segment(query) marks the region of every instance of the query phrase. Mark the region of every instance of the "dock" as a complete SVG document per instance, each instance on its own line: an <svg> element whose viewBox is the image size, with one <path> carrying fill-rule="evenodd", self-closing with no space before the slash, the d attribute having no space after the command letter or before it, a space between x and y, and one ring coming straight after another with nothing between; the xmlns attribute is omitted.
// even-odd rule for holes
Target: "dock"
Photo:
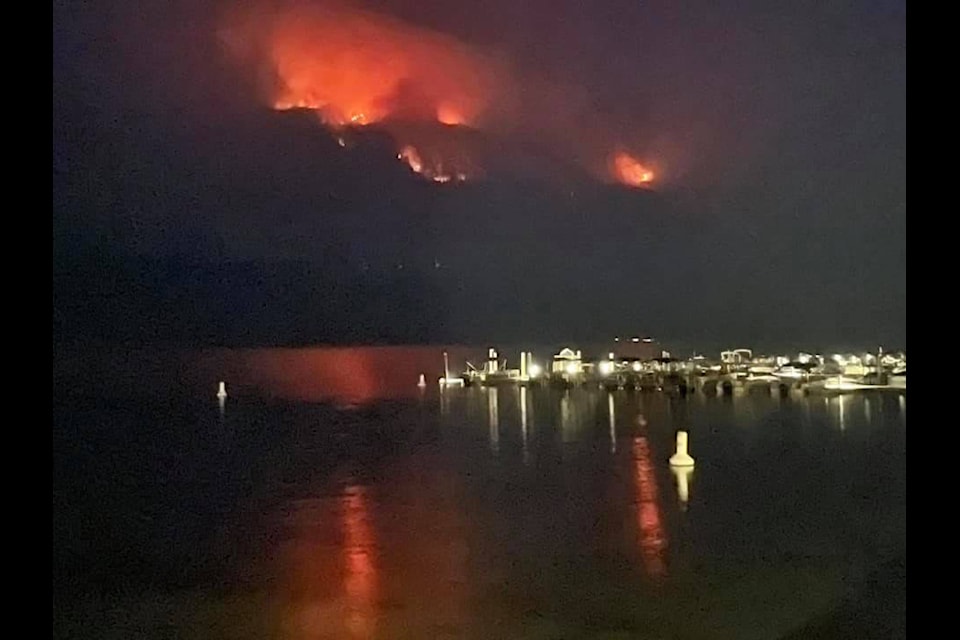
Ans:
<svg viewBox="0 0 960 640"><path fill-rule="evenodd" d="M448 361L444 352L445 377L440 379L441 386L519 386L565 388L584 387L601 389L667 393L683 396L697 393L709 396L726 396L743 393L754 393L778 395L856 393L878 391L906 393L906 354L873 354L825 356L801 353L794 356L754 356L751 349L738 349L721 352L718 359L696 354L686 359L674 358L666 350L654 357L643 357L635 351L621 357L611 350L599 358L584 357L583 350L563 347L546 361L537 361L532 351L519 351L519 367L511 368L495 347L487 349L487 359L480 367L466 361L466 369L459 377L450 378Z"/></svg>

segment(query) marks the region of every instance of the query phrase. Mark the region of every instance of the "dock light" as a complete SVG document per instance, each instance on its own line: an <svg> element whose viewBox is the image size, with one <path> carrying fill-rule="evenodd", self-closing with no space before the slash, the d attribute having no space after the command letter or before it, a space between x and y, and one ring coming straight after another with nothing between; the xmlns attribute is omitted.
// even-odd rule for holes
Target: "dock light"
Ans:
<svg viewBox="0 0 960 640"><path fill-rule="evenodd" d="M571 375L574 375L578 373L578 367L575 363L570 363L566 365L566 372Z"/></svg>
<svg viewBox="0 0 960 640"><path fill-rule="evenodd" d="M633 371L636 372L640 372L642 367L640 362L634 362L632 366Z"/></svg>
<svg viewBox="0 0 960 640"><path fill-rule="evenodd" d="M529 375L531 378L535 378L539 376L542 371L542 369L539 365L531 363L528 369Z"/></svg>
<svg viewBox="0 0 960 640"><path fill-rule="evenodd" d="M613 372L614 366L612 362L608 361L603 361L599 363L599 370L602 375L608 375Z"/></svg>

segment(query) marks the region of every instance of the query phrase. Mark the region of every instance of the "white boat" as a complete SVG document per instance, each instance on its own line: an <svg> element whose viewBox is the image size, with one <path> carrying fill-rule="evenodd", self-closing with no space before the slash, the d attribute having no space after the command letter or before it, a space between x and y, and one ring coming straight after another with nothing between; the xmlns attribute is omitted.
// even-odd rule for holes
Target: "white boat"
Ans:
<svg viewBox="0 0 960 640"><path fill-rule="evenodd" d="M771 373L763 373L751 372L743 380L744 385L768 385L780 382L780 378Z"/></svg>
<svg viewBox="0 0 960 640"><path fill-rule="evenodd" d="M892 373L889 379L890 385L891 386L898 389L906 389L906 371L905 369Z"/></svg>
<svg viewBox="0 0 960 640"><path fill-rule="evenodd" d="M776 368L770 365L756 365L748 367L748 375L764 375L773 374Z"/></svg>
<svg viewBox="0 0 960 640"><path fill-rule="evenodd" d="M823 390L834 392L846 392L876 390L905 389L905 378L903 382L903 386L899 386L891 380L891 384L876 384L866 383L859 379L849 378L842 376L833 376L823 381Z"/></svg>
<svg viewBox="0 0 960 640"><path fill-rule="evenodd" d="M842 376L837 376L824 379L823 389L829 391L852 391L872 389L877 387L877 385L864 384L859 380Z"/></svg>
<svg viewBox="0 0 960 640"><path fill-rule="evenodd" d="M444 376L439 379L439 383L440 387L462 387L466 384L464 378L460 377L451 377L449 374L449 370L448 355L446 351L443 352L444 366Z"/></svg>
<svg viewBox="0 0 960 640"><path fill-rule="evenodd" d="M809 378L813 365L809 363L794 362L790 362L779 367L774 371L774 375L783 380L789 382Z"/></svg>

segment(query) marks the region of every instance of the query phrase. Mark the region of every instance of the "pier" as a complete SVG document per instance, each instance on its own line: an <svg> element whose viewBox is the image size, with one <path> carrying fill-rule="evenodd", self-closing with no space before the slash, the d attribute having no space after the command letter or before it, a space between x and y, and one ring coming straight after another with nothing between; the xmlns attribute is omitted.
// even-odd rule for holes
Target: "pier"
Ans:
<svg viewBox="0 0 960 640"><path fill-rule="evenodd" d="M656 357L620 356L612 351L599 358L585 357L582 350L564 347L545 361L538 361L531 351L519 351L518 368L511 368L496 348L488 348L486 361L479 367L467 361L466 369L458 380L457 385L553 387L557 388L594 387L599 389L665 393L682 396L701 394L708 396L727 396L743 393L771 394L785 397L791 394L831 394L879 391L906 392L906 354L855 354L825 356L802 353L792 356L755 356L750 349L724 350L716 360L698 354L685 359L673 358L666 350ZM441 387L450 379L448 374L441 381Z"/></svg>

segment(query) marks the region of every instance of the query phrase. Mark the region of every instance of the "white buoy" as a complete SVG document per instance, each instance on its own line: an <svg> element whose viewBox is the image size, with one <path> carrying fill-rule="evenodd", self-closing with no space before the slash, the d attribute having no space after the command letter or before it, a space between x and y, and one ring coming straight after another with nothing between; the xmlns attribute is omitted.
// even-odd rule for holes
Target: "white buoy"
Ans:
<svg viewBox="0 0 960 640"><path fill-rule="evenodd" d="M424 374L420 374L418 383L418 387L422 388L426 386L425 376Z"/></svg>
<svg viewBox="0 0 960 640"><path fill-rule="evenodd" d="M227 394L225 386L225 382L221 381L219 383L219 388L217 393L217 397L224 400L227 396Z"/></svg>
<svg viewBox="0 0 960 640"><path fill-rule="evenodd" d="M687 453L688 437L687 431L677 431L676 452L669 460L670 465L676 467L694 467L694 459Z"/></svg>

